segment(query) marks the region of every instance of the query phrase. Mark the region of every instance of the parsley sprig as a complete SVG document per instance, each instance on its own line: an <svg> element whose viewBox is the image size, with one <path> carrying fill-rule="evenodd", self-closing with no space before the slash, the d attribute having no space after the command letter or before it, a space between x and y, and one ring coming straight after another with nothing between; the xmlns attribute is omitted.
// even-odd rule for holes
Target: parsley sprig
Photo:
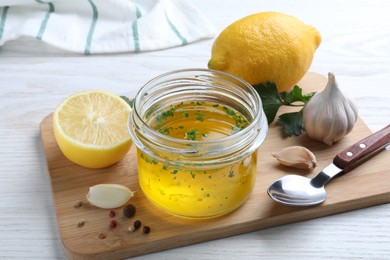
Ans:
<svg viewBox="0 0 390 260"><path fill-rule="evenodd" d="M304 129L303 114L303 108L315 93L316 92L312 92L307 94L303 94L302 90L299 86L295 85L291 91L278 93L275 83L271 82L267 82L266 84L258 84L253 86L259 94L262 100L264 112L265 112L269 125L274 121L277 113L280 107L282 106L303 107L297 112L291 112L280 115L277 121L277 124L282 126L284 133L288 136L298 136L303 133Z"/></svg>

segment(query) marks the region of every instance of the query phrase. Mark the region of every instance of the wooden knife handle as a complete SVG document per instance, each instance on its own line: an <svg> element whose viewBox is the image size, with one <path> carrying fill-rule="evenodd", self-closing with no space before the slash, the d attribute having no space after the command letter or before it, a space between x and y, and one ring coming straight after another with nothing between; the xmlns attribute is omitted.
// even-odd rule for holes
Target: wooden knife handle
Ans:
<svg viewBox="0 0 390 260"><path fill-rule="evenodd" d="M333 161L334 164L343 170L343 172L347 172L353 169L372 157L384 149L390 142L390 123L388 126L377 132L354 144L343 151L341 153L337 154Z"/></svg>

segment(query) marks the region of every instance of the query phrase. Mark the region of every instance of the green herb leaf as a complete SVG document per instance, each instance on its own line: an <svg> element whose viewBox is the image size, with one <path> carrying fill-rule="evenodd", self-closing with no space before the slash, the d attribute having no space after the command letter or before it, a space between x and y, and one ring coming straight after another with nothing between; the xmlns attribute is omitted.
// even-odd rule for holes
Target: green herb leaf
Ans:
<svg viewBox="0 0 390 260"><path fill-rule="evenodd" d="M299 86L295 85L293 89L289 92L283 92L279 94L280 97L283 102L284 105L291 105L295 102L301 102L305 104L308 102L315 93L316 92L312 92L305 95L302 94L302 90Z"/></svg>
<svg viewBox="0 0 390 260"><path fill-rule="evenodd" d="M283 132L288 136L299 135L303 133L304 129L304 125L302 116L303 114L303 108L310 99L314 96L315 92L312 92L304 95L301 88L295 84L294 88L291 91L278 93L277 89L276 84L268 81L265 85L259 84L253 86L260 96L262 100L263 105L263 109L266 115L269 125L273 122L280 107L282 106L303 107L299 112L285 113L279 116L277 124L283 126Z"/></svg>
<svg viewBox="0 0 390 260"><path fill-rule="evenodd" d="M263 109L266 115L268 122L268 124L271 124L274 120L278 110L283 104L283 103L279 96L276 86L276 84L271 82L267 82L265 85L261 84L258 84L253 86L260 96L262 101L263 107Z"/></svg>
<svg viewBox="0 0 390 260"><path fill-rule="evenodd" d="M124 96L120 96L123 100L127 102L132 109L134 104L134 99L129 99L128 97Z"/></svg>
<svg viewBox="0 0 390 260"><path fill-rule="evenodd" d="M277 124L281 125L283 127L283 131L286 135L290 137L294 135L297 136L301 135L304 131L303 113L303 109L298 112L286 113L285 113L280 116L277 122Z"/></svg>
<svg viewBox="0 0 390 260"><path fill-rule="evenodd" d="M226 111L227 115L232 116L236 115L236 112L232 109L226 106L223 106L223 109Z"/></svg>
<svg viewBox="0 0 390 260"><path fill-rule="evenodd" d="M190 131L185 134L188 141L189 140L195 140L198 133L198 130L194 129Z"/></svg>
<svg viewBox="0 0 390 260"><path fill-rule="evenodd" d="M171 129L173 128L171 127L167 128L163 127L160 126L158 129L159 132L165 135L169 135L170 128Z"/></svg>
<svg viewBox="0 0 390 260"><path fill-rule="evenodd" d="M234 175L233 167L232 167L229 173L229 176L227 176L231 178L235 176Z"/></svg>
<svg viewBox="0 0 390 260"><path fill-rule="evenodd" d="M203 133L199 133L197 129L193 129L190 131L185 133L185 138L188 140L196 140L197 137L207 137L207 134Z"/></svg>
<svg viewBox="0 0 390 260"><path fill-rule="evenodd" d="M159 122L163 122L163 121L168 119L169 117L173 117L174 115L174 109L172 105L170 108L170 109L161 112L160 115L157 116L156 120Z"/></svg>

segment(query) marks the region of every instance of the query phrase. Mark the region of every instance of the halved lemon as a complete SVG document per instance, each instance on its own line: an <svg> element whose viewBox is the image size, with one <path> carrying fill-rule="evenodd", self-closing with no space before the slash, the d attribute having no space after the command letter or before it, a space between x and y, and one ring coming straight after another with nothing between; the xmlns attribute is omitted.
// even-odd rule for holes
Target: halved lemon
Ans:
<svg viewBox="0 0 390 260"><path fill-rule="evenodd" d="M71 161L79 165L90 168L102 168L113 164L121 160L128 152L132 143L127 128L127 123L131 107L118 95L105 91L96 90L92 91L82 91L70 96L61 102L54 112L53 119L55 137L60 148L64 155Z"/></svg>

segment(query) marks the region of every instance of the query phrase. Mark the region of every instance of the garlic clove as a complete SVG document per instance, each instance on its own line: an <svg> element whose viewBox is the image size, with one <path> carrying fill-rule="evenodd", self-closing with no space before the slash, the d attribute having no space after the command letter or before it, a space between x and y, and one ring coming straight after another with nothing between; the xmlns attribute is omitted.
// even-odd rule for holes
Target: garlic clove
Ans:
<svg viewBox="0 0 390 260"><path fill-rule="evenodd" d="M353 102L343 95L338 86L335 77L332 73L328 73L328 82L324 90L313 96L303 109L303 118L305 130L310 138L323 142L326 144L331 145L340 140L351 131L357 121L358 113L357 107Z"/></svg>
<svg viewBox="0 0 390 260"><path fill-rule="evenodd" d="M125 186L117 184L99 184L89 188L89 192L86 196L90 204L100 208L109 209L117 208L125 204L134 194L130 189Z"/></svg>
<svg viewBox="0 0 390 260"><path fill-rule="evenodd" d="M317 164L316 158L315 156L311 151L304 147L300 146L290 146L272 154L272 156L276 158L280 163L281 164L286 166L309 170L311 170L315 168Z"/></svg>

